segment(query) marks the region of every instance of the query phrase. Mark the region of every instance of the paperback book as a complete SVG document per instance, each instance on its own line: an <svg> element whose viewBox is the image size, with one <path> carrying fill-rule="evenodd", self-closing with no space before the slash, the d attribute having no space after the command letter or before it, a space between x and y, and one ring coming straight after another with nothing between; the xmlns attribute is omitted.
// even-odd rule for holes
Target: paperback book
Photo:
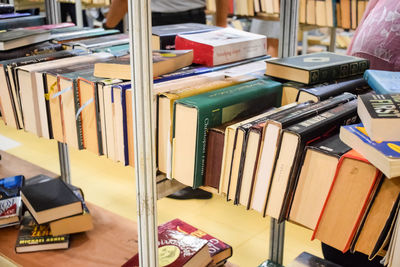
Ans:
<svg viewBox="0 0 400 267"><path fill-rule="evenodd" d="M0 228L17 224L19 223L22 211L22 204L21 200L20 191L24 183L24 176L20 175L16 176L2 178L0 180Z"/></svg>

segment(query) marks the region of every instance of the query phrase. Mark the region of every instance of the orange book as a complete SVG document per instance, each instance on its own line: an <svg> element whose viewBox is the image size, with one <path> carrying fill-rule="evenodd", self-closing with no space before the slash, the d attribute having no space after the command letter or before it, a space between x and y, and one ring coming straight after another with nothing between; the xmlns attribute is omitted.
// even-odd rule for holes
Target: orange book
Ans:
<svg viewBox="0 0 400 267"><path fill-rule="evenodd" d="M335 176L315 229L313 233L312 240L317 239L343 252L348 251L352 241L363 217L369 202L371 194L376 190L376 186L381 178L381 173L355 150L351 150L342 156L338 165Z"/></svg>

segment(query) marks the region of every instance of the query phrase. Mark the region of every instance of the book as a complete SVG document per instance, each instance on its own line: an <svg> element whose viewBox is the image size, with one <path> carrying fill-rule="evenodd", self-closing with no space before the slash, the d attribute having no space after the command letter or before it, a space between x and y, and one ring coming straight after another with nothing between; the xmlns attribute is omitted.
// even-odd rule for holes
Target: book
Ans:
<svg viewBox="0 0 400 267"><path fill-rule="evenodd" d="M50 32L46 30L29 30L17 29L9 31L0 33L0 50L8 50L28 45L35 43L39 43L50 39Z"/></svg>
<svg viewBox="0 0 400 267"><path fill-rule="evenodd" d="M295 258L292 262L287 265L287 267L301 267L299 266L306 267L341 267L341 265L339 265L325 259L318 257L307 252L303 252Z"/></svg>
<svg viewBox="0 0 400 267"><path fill-rule="evenodd" d="M202 266L207 266L212 260L208 251L207 241L192 235L173 230L167 230L158 233L158 251L159 255L158 260L160 266L176 267L180 266L184 267L195 266L201 267ZM137 254L121 266L126 267L134 267L139 266L139 258Z"/></svg>
<svg viewBox="0 0 400 267"><path fill-rule="evenodd" d="M382 140L387 141L400 141L400 130L398 126L400 122L400 94L390 94L383 95L367 94L358 97L358 114L370 139L376 141Z"/></svg>
<svg viewBox="0 0 400 267"><path fill-rule="evenodd" d="M20 253L40 251L48 250L65 249L69 248L69 235L53 236L50 229L48 224L44 224L38 225L32 217L26 212L21 223L16 243L15 248L16 253Z"/></svg>
<svg viewBox="0 0 400 267"><path fill-rule="evenodd" d="M349 92L357 95L365 93L370 91L370 88L363 78L358 78L351 80L339 80L332 83L326 84L320 84L312 86L306 86L296 83L292 84L295 86L299 86L298 95L295 101L302 102L310 100L316 102L327 99L331 97L339 95L345 92Z"/></svg>
<svg viewBox="0 0 400 267"><path fill-rule="evenodd" d="M51 40L54 43L61 43L61 44L69 42L82 40L85 39L96 38L104 36L112 35L120 33L119 32L119 30L112 29L108 30L102 29L103 28L99 28L95 29L89 29L84 32L79 33L79 32L73 35L60 36Z"/></svg>
<svg viewBox="0 0 400 267"><path fill-rule="evenodd" d="M192 64L193 52L189 50L176 50L172 51L164 50L159 50L157 51L153 51L153 77L157 77L163 74L169 73L187 66ZM105 63L101 63L95 64L94 74L96 77L109 78L115 78L125 80L131 80L130 56L127 55Z"/></svg>
<svg viewBox="0 0 400 267"><path fill-rule="evenodd" d="M155 26L152 27L152 50L171 50L175 49L175 37L179 34L197 33L202 32L206 32L214 30L221 29L220 27L197 23L184 23L180 24L165 25Z"/></svg>
<svg viewBox="0 0 400 267"><path fill-rule="evenodd" d="M315 25L316 23L316 9L315 11L316 5L316 0L306 0L306 23L310 25Z"/></svg>
<svg viewBox="0 0 400 267"><path fill-rule="evenodd" d="M340 4L341 10L341 27L344 29L350 29L351 27L351 4L350 0L341 0Z"/></svg>
<svg viewBox="0 0 400 267"><path fill-rule="evenodd" d="M21 190L21 197L23 202L38 224L42 224L62 218L83 213L81 201L61 179L53 179L48 181L24 186Z"/></svg>
<svg viewBox="0 0 400 267"><path fill-rule="evenodd" d="M21 201L20 190L24 183L25 178L22 174L17 176L6 177L0 179L0 228L13 225L19 224L20 218L22 214L22 205Z"/></svg>
<svg viewBox="0 0 400 267"><path fill-rule="evenodd" d="M126 34L115 34L107 36L103 36L96 38L85 39L69 43L66 43L63 45L70 46L74 49L83 49L90 50L119 45L125 45L129 44L129 36ZM106 52L108 51L104 51L102 52Z"/></svg>
<svg viewBox="0 0 400 267"><path fill-rule="evenodd" d="M266 55L266 36L242 31L231 28L224 28L222 29L209 32L189 34L178 34L175 41L176 49L184 50L185 49L192 49L194 54L193 63L209 66L214 66L239 61L245 59Z"/></svg>
<svg viewBox="0 0 400 267"><path fill-rule="evenodd" d="M288 113L283 113L269 119L264 127L264 138L262 146L261 154L255 179L255 189L254 196L252 200L251 208L264 214L271 184L274 174L274 169L279 153L279 148L282 137L282 130L302 121L326 111L339 105L355 99L355 96L351 94L344 94L339 96L313 104L309 102L305 102L299 105Z"/></svg>
<svg viewBox="0 0 400 267"><path fill-rule="evenodd" d="M196 187L203 185L203 180L205 160L205 151L206 133L207 129L224 123L233 119L250 115L280 104L281 98L281 83L262 79L228 87L175 101L174 106L174 117L172 173L172 177L176 179L184 184Z"/></svg>
<svg viewBox="0 0 400 267"><path fill-rule="evenodd" d="M34 30L38 29L49 30L74 27L75 25L74 23L70 22L64 22L60 23L52 24L48 24L37 26L33 26L23 28L25 29Z"/></svg>
<svg viewBox="0 0 400 267"><path fill-rule="evenodd" d="M8 60L31 56L44 54L51 53L62 50L62 46L59 44L54 44L48 41L38 43L25 46L5 51L0 51L0 60Z"/></svg>
<svg viewBox="0 0 400 267"><path fill-rule="evenodd" d="M340 157L351 149L341 141L338 134L336 134L326 139L309 144L305 149L298 180L294 195L292 204L290 209L289 220L313 230L314 230L316 225L324 203L335 175L336 170Z"/></svg>
<svg viewBox="0 0 400 267"><path fill-rule="evenodd" d="M207 246L208 244L209 252L213 260L213 263L217 266L225 261L232 256L233 251L231 246L225 243L219 239L191 225L179 219L175 219L170 221L169 221L158 226L158 231L162 232L166 230L174 230L203 239L208 241Z"/></svg>
<svg viewBox="0 0 400 267"><path fill-rule="evenodd" d="M373 253L377 244L379 243L379 239L383 232L386 225L395 219L391 215L396 207L397 205L397 200L400 194L400 179L389 179L383 178L380 186L378 189L376 194L371 202L372 202L366 213L364 220L361 224L361 228L354 244L354 250L365 254L369 256L369 258L373 257Z"/></svg>
<svg viewBox="0 0 400 267"><path fill-rule="evenodd" d="M326 0L315 0L315 13L316 15L315 24L319 26L327 26L327 20L326 5L327 5Z"/></svg>
<svg viewBox="0 0 400 267"><path fill-rule="evenodd" d="M366 70L364 74L364 78L375 92L378 94L392 94L399 93L400 91L399 81L400 77L400 72L389 71L375 70Z"/></svg>
<svg viewBox="0 0 400 267"><path fill-rule="evenodd" d="M400 169L399 165L400 159L400 141L394 142L376 142L371 140L367 134L365 129L362 123L357 124L342 127L340 131L340 137L342 141L354 149L365 157L369 161L380 170L389 178L400 176Z"/></svg>
<svg viewBox="0 0 400 267"><path fill-rule="evenodd" d="M2 3L0 5L0 14L2 14L13 13L14 11L14 5L10 4Z"/></svg>
<svg viewBox="0 0 400 267"><path fill-rule="evenodd" d="M266 75L278 78L289 80L306 84L313 84L345 78L357 75L363 74L365 70L369 68L369 61L365 59L344 55L340 55L329 52L323 52L277 59L271 59L266 61L267 66Z"/></svg>
<svg viewBox="0 0 400 267"><path fill-rule="evenodd" d="M358 101L354 100L338 106L315 116L293 125L283 130L282 136L280 142L278 156L274 167L270 189L266 209L266 214L281 221L287 218L290 205L292 201L295 186L297 182L298 168L305 145L312 140L317 140L325 136L329 136L339 130L339 126L345 124L353 123L357 120L356 107Z"/></svg>
<svg viewBox="0 0 400 267"><path fill-rule="evenodd" d="M352 150L344 154L340 161L334 179L315 229L313 233L312 239L317 239L343 252L348 251L356 230L365 211L371 194L372 194L381 177L381 173L356 151Z"/></svg>
<svg viewBox="0 0 400 267"><path fill-rule="evenodd" d="M13 18L6 19L0 20L0 30L7 30L30 26L37 26L45 24L45 16L41 15L31 15L33 16L28 16Z"/></svg>
<svg viewBox="0 0 400 267"><path fill-rule="evenodd" d="M283 265L276 263L270 260L267 260L265 261L258 266L259 267L283 267Z"/></svg>

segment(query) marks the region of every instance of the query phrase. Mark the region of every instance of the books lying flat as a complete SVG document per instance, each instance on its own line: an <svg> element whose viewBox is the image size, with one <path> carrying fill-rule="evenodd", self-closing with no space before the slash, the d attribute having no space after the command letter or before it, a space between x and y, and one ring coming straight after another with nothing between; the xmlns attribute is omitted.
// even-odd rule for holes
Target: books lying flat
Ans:
<svg viewBox="0 0 400 267"><path fill-rule="evenodd" d="M153 51L153 77L157 77L163 74L169 73L187 66L192 64L193 52L189 50L176 50L172 51L164 50L159 50L157 51ZM125 80L131 80L131 75L130 56L126 55L106 63L95 64L94 74L96 77L109 78L115 78Z"/></svg>
<svg viewBox="0 0 400 267"><path fill-rule="evenodd" d="M106 36L102 36L97 38L85 39L78 41L64 44L70 46L74 49L98 49L101 47L105 47L114 46L118 45L129 44L129 36L126 34L112 34L114 35Z"/></svg>
<svg viewBox="0 0 400 267"><path fill-rule="evenodd" d="M13 30L1 33L0 34L0 50L8 50L28 45L45 41L50 39L50 32L46 30L27 30L19 29L17 30Z"/></svg>
<svg viewBox="0 0 400 267"><path fill-rule="evenodd" d="M185 184L195 187L203 185L203 179L205 163L206 141L206 131L210 128L219 125L236 118L242 118L280 104L281 98L281 84L268 80L257 80L253 81L182 99L175 101L174 106L173 158L172 163L172 177Z"/></svg>
<svg viewBox="0 0 400 267"><path fill-rule="evenodd" d="M37 26L25 27L25 29L34 30L36 29L51 30L57 29L66 28L74 27L75 25L74 23L70 22L64 22L62 23L52 24L48 24Z"/></svg>
<svg viewBox="0 0 400 267"><path fill-rule="evenodd" d="M400 91L400 82L399 84L400 76L400 72L389 71L373 70L367 70L364 74L364 78L377 94L392 94L399 93Z"/></svg>
<svg viewBox="0 0 400 267"><path fill-rule="evenodd" d="M306 55L296 56L278 59L273 59L267 60L267 66L266 75L269 75L273 77L294 81L306 84L314 84L348 77L363 74L365 70L369 68L369 61L365 59L344 55L340 55L328 52L323 52L321 53L314 53Z"/></svg>
<svg viewBox="0 0 400 267"><path fill-rule="evenodd" d="M376 186L381 176L380 172L364 158L352 149L344 155L341 159L332 185L316 227L314 231L312 239L317 239L343 252L348 250L365 211L371 194L376 190Z"/></svg>
<svg viewBox="0 0 400 267"><path fill-rule="evenodd" d="M45 182L24 186L21 190L21 196L22 200L37 223L42 224L62 218L83 213L82 205L80 200L64 182L60 179L53 179Z"/></svg>
<svg viewBox="0 0 400 267"><path fill-rule="evenodd" d="M18 253L41 251L47 250L66 249L69 247L69 235L53 236L51 232L48 224L38 225L31 216L26 212L22 220L16 243L15 250Z"/></svg>
<svg viewBox="0 0 400 267"><path fill-rule="evenodd" d="M19 176L6 177L0 179L0 228L17 224L19 223L22 211L22 205L21 201L20 190L23 185L24 181L24 176L18 175Z"/></svg>
<svg viewBox="0 0 400 267"><path fill-rule="evenodd" d="M354 149L365 157L369 161L373 164L380 170L389 178L400 176L400 142L375 142L371 140L368 136L362 123L358 124L350 125L342 127L340 133L340 137L342 141Z"/></svg>
<svg viewBox="0 0 400 267"><path fill-rule="evenodd" d="M5 51L0 51L0 60L7 60L14 59L36 55L48 53L50 53L62 50L62 45L60 44L54 44L48 41L44 42L29 45Z"/></svg>
<svg viewBox="0 0 400 267"><path fill-rule="evenodd" d="M193 61L195 63L210 66L214 66L242 60L255 57L266 55L266 36L242 31L231 28L224 28L222 29L209 32L177 35L175 42L176 49L193 49L194 56Z"/></svg>
<svg viewBox="0 0 400 267"><path fill-rule="evenodd" d="M313 143L306 147L293 200L290 210L289 220L304 226L310 229L314 230L323 207L326 198L335 175L337 166L340 158L344 153L348 152L351 148L341 142L338 134L332 135L332 137Z"/></svg>
<svg viewBox="0 0 400 267"><path fill-rule="evenodd" d="M371 94L359 96L358 107L358 113L367 133L371 140L382 141L400 141L400 94L393 94L387 95L377 94L379 95Z"/></svg>
<svg viewBox="0 0 400 267"><path fill-rule="evenodd" d="M33 16L28 16L16 18L12 18L0 20L0 30L6 30L15 29L28 26L37 26L45 24L46 17L42 15L31 15Z"/></svg>

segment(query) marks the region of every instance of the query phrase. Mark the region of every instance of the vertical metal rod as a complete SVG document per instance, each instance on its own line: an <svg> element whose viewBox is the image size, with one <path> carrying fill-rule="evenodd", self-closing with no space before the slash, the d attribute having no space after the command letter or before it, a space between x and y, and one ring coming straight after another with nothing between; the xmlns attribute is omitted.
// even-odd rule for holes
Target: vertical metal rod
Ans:
<svg viewBox="0 0 400 267"><path fill-rule="evenodd" d="M45 4L47 23L50 24L55 24L60 23L61 19L60 12L60 6L58 1L54 0L45 0Z"/></svg>
<svg viewBox="0 0 400 267"><path fill-rule="evenodd" d="M59 161L60 165L61 178L64 182L69 183L71 183L70 162L69 157L68 145L64 143L58 142Z"/></svg>
<svg viewBox="0 0 400 267"><path fill-rule="evenodd" d="M330 30L330 43L328 51L333 52L335 52L336 44L336 29L335 27L331 27Z"/></svg>
<svg viewBox="0 0 400 267"><path fill-rule="evenodd" d="M76 21L77 23L75 24L79 27L83 27L83 19L82 8L82 4L81 0L75 0L75 5Z"/></svg>
<svg viewBox="0 0 400 267"><path fill-rule="evenodd" d="M132 96L133 110L134 145L135 149L135 167L137 198L138 220L139 262L141 266L151 267L158 266L158 253L156 193L155 142L155 121L153 117L153 96L152 92L153 80L151 38L151 23L150 0L137 0L133 1L128 1L130 46L131 68L131 76L133 92Z"/></svg>

